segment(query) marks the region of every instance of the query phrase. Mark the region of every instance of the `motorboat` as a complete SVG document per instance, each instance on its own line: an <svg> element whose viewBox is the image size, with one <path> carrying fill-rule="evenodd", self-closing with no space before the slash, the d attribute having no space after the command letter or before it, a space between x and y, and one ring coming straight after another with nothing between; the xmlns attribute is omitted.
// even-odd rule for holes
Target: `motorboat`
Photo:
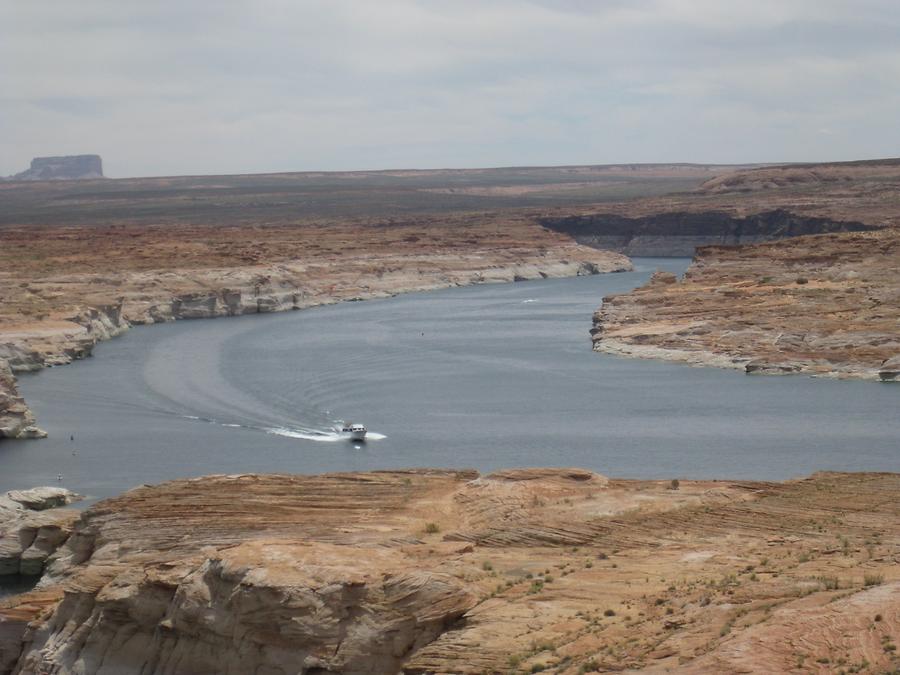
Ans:
<svg viewBox="0 0 900 675"><path fill-rule="evenodd" d="M340 430L341 434L346 435L350 440L357 441L364 441L367 433L367 429L364 425L355 423L342 423Z"/></svg>

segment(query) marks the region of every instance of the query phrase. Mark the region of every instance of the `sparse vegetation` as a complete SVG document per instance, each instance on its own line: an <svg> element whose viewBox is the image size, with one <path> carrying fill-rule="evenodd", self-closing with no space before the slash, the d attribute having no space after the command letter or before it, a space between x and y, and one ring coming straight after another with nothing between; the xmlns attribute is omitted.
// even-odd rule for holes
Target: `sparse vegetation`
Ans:
<svg viewBox="0 0 900 675"><path fill-rule="evenodd" d="M540 579L535 579L532 583L528 591L528 594L536 594L542 591L544 587L544 581Z"/></svg>
<svg viewBox="0 0 900 675"><path fill-rule="evenodd" d="M837 590L840 586L838 578L834 576L819 576L814 579L820 583L825 590Z"/></svg>

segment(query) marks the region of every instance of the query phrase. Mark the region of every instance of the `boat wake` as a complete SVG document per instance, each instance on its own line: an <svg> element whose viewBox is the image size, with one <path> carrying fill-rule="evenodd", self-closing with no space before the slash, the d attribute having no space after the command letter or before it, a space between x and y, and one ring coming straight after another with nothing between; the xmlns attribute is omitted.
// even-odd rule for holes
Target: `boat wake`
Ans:
<svg viewBox="0 0 900 675"><path fill-rule="evenodd" d="M348 440L347 435L335 430L328 431L314 430L302 430L287 428L271 428L266 430L267 433L286 437L323 442L329 442L344 441ZM385 435L369 431L366 435L366 441L385 439Z"/></svg>
<svg viewBox="0 0 900 675"><path fill-rule="evenodd" d="M242 424L220 421L215 419L193 415L180 415L184 419L204 422L226 428L237 428L264 432L272 435L319 442L335 442L349 440L347 435L334 428L326 430L290 427L271 427L249 424ZM374 441L386 439L386 435L373 432L367 432L366 441Z"/></svg>

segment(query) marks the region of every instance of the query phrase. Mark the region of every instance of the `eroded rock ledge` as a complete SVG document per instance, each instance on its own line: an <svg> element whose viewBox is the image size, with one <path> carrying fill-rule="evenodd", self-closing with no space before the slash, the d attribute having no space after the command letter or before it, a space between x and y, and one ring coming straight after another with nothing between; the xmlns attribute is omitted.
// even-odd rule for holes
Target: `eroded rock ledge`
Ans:
<svg viewBox="0 0 900 675"><path fill-rule="evenodd" d="M52 487L40 487L27 490L14 490L0 496L0 578L11 575L36 576L40 575L49 556L66 541L79 514L73 510L58 508L79 500L80 496L64 488Z"/></svg>
<svg viewBox="0 0 900 675"><path fill-rule="evenodd" d="M867 664L878 672L898 667L896 654L882 646L896 640L900 626L900 503L890 497L900 489L900 474L822 474L788 483L611 480L581 469L517 469L480 477L475 471L422 470L310 476L268 475L213 476L139 488L96 505L82 516L65 545L57 551L38 590L0 602L0 673L212 672L233 673L433 673L533 672L537 666L569 674L612 669L682 672L787 672L799 663Z"/></svg>
<svg viewBox="0 0 900 675"><path fill-rule="evenodd" d="M739 369L751 374L805 374L889 381L900 378L900 236L900 230L889 228L880 231L800 237L775 243L733 248L702 247L682 280L658 273L647 285L632 292L606 298L594 317L593 339L595 351Z"/></svg>

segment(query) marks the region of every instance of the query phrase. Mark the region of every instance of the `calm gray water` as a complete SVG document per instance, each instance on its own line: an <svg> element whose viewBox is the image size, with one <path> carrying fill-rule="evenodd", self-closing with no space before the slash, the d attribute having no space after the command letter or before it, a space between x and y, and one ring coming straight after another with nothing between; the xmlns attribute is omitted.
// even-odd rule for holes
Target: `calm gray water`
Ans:
<svg viewBox="0 0 900 675"><path fill-rule="evenodd" d="M97 346L95 358L21 378L21 390L52 437L44 441L0 443L0 490L58 483L94 498L115 494L138 484L211 473L340 471L422 466L494 468L520 466L581 466L612 476L651 478L696 477L783 479L822 469L900 471L900 386L791 377L747 377L742 373L598 355L591 351L588 333L592 313L603 295L639 286L656 267L682 272L687 260L640 259L635 273L462 288L281 314L150 326ZM360 421L385 438L357 447L328 433L337 418Z"/></svg>

